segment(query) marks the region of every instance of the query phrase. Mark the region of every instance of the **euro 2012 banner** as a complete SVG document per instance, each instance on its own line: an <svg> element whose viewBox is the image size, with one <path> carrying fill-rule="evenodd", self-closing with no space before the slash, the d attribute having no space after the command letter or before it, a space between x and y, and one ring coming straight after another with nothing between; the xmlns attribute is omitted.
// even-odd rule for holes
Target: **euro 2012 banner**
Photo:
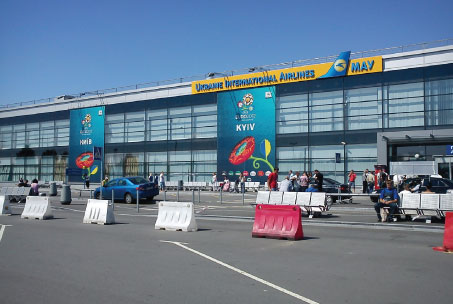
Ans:
<svg viewBox="0 0 453 304"><path fill-rule="evenodd" d="M104 147L104 127L105 107L93 107L83 109L71 110L70 115L70 146L68 166L69 170L68 179L72 182L82 182L87 179L96 183L101 181L101 160L94 160L93 147Z"/></svg>
<svg viewBox="0 0 453 304"><path fill-rule="evenodd" d="M231 91L219 93L217 98L218 114L217 172L219 181L223 180L226 175L230 181L235 181L242 172L247 181L265 181L267 177L273 170L275 165L275 86Z"/></svg>

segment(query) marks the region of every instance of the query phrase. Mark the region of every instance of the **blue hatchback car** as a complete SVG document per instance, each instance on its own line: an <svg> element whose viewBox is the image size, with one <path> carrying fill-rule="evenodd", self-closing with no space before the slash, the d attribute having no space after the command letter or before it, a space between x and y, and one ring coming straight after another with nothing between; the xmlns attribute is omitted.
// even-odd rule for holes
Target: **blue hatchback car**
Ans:
<svg viewBox="0 0 453 304"><path fill-rule="evenodd" d="M102 191L102 199L112 199L112 190L114 191L114 200L123 200L129 204L136 202L138 191L139 198L142 199L152 200L155 196L159 194L158 185L149 181L142 177L125 177L121 178L117 178L110 181L103 187L99 187L95 189L94 193L94 197L98 199L101 197L101 189Z"/></svg>

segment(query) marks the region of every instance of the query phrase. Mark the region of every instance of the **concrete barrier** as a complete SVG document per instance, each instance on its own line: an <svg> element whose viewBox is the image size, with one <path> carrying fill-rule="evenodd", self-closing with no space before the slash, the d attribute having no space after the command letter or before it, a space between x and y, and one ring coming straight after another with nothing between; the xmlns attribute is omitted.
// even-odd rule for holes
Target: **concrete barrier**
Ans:
<svg viewBox="0 0 453 304"><path fill-rule="evenodd" d="M0 196L0 204L1 210L0 215L11 215L11 212L9 198L8 196Z"/></svg>
<svg viewBox="0 0 453 304"><path fill-rule="evenodd" d="M109 200L104 200L88 199L87 205L83 219L83 223L87 223L100 224L104 225L107 224L115 224L115 219L112 204L109 204Z"/></svg>
<svg viewBox="0 0 453 304"><path fill-rule="evenodd" d="M38 219L43 220L53 218L50 201L49 202L49 197L31 196L27 196L25 206L21 216L21 218L28 219Z"/></svg>
<svg viewBox="0 0 453 304"><path fill-rule="evenodd" d="M160 202L159 205L158 217L155 224L155 229L159 229L175 231L196 231L198 230L194 214L194 207L193 203L185 202Z"/></svg>

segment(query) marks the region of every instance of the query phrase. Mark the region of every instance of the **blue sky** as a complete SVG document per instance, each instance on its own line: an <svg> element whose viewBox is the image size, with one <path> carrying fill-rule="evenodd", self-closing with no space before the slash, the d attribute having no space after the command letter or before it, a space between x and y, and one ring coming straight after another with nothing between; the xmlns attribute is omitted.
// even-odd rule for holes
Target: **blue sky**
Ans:
<svg viewBox="0 0 453 304"><path fill-rule="evenodd" d="M354 52L453 38L453 1L405 1L283 1L235 1L141 1L137 0L119 1L114 0L104 1L47 1L1 0L0 8L0 104L19 102L149 82L278 63L296 60L335 55L347 50Z"/></svg>

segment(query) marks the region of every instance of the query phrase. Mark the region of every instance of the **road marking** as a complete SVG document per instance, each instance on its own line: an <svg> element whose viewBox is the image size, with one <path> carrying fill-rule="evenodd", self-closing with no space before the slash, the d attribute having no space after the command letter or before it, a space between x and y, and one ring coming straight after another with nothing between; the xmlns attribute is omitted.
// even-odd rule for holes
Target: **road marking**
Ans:
<svg viewBox="0 0 453 304"><path fill-rule="evenodd" d="M3 235L4 232L7 226L12 226L10 225L4 225L0 224L1 225L0 232L0 242L1 242Z"/></svg>
<svg viewBox="0 0 453 304"><path fill-rule="evenodd" d="M185 243L169 241L165 241L161 240L160 242L166 243L170 243L192 252L211 261L216 263L229 269L245 276L266 285L277 290L281 292L289 295L304 302L311 304L319 304L319 303L300 295L278 286L272 283L260 278L246 272L207 255L193 249L184 245Z"/></svg>

